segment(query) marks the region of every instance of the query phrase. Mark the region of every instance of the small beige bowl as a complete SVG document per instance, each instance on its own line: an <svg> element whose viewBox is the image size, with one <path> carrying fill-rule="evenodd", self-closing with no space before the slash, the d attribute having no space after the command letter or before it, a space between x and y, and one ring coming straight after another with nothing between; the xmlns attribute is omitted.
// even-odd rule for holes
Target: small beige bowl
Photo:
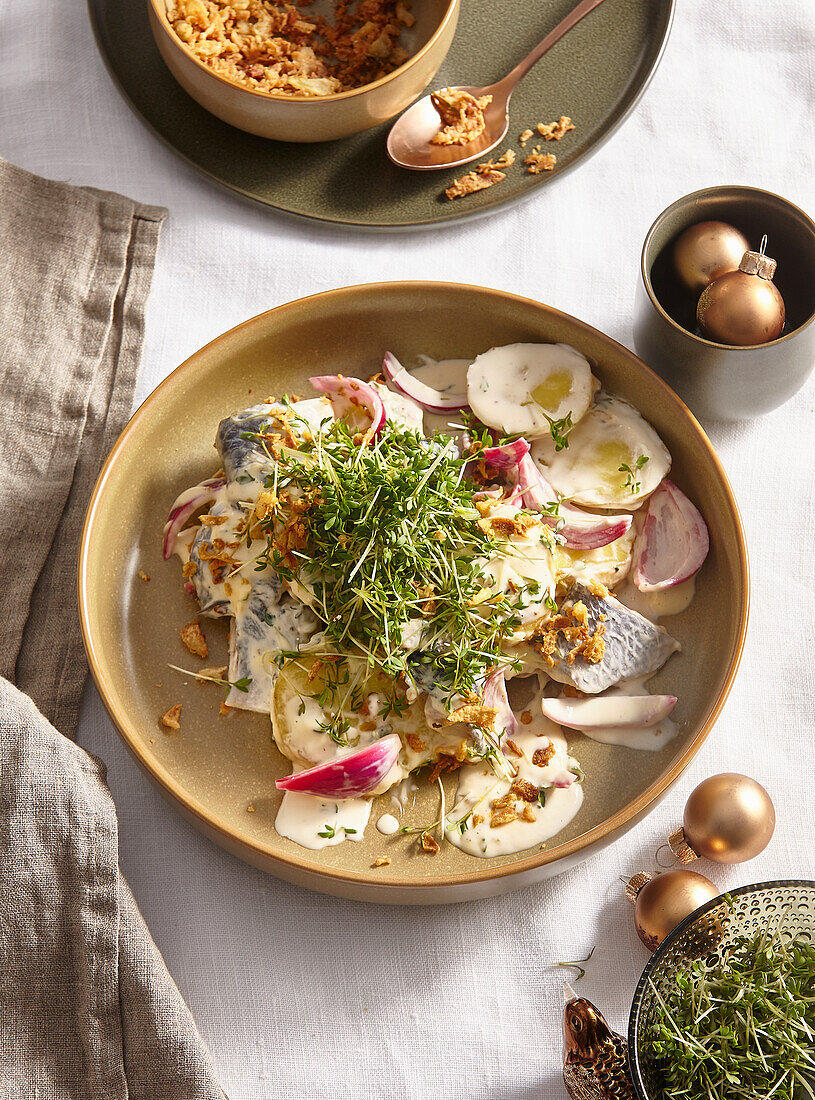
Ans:
<svg viewBox="0 0 815 1100"><path fill-rule="evenodd" d="M338 139L373 127L392 118L408 106L432 80L447 55L457 26L461 0L416 0L413 10L417 20L411 32L413 53L404 64L385 77L356 89L323 97L271 95L238 86L207 67L176 35L167 17L165 0L147 0L151 28L161 55L175 78L188 94L210 113L237 128L264 138L295 142L317 142Z"/></svg>

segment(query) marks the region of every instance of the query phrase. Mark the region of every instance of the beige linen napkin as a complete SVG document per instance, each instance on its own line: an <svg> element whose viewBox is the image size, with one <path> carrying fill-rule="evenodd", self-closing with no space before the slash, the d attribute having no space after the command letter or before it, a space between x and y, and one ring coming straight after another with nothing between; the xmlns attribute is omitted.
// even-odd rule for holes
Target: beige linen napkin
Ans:
<svg viewBox="0 0 815 1100"><path fill-rule="evenodd" d="M44 180L0 160L0 678L0 1030L0 1097L12 1100L224 1100L205 1047L118 870L117 820L103 765L72 743L86 671L76 608L76 555L84 512L100 465L130 413L142 340L145 307L164 210L137 204L121 196Z"/></svg>

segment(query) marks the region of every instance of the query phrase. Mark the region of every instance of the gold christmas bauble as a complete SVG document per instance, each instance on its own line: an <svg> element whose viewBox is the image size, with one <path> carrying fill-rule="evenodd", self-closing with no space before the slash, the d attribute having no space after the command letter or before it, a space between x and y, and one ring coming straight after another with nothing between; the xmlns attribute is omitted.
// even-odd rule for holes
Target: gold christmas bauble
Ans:
<svg viewBox="0 0 815 1100"><path fill-rule="evenodd" d="M631 878L626 888L627 897L635 905L634 920L639 938L652 953L678 923L706 902L718 896L720 891L711 881L696 872L681 867L653 876L645 871Z"/></svg>
<svg viewBox="0 0 815 1100"><path fill-rule="evenodd" d="M721 863L736 864L752 859L767 847L775 829L775 813L772 801L764 787L752 778L736 773L723 773L711 777L699 784L691 794L685 807L681 837L675 834L671 837L671 846L682 863L689 862L697 856Z"/></svg>
<svg viewBox="0 0 815 1100"><path fill-rule="evenodd" d="M688 227L676 240L673 251L674 270L682 286L695 297L713 280L726 273L737 270L744 253L750 248L746 236L733 226L721 221L704 221Z"/></svg>
<svg viewBox="0 0 815 1100"><path fill-rule="evenodd" d="M739 269L720 276L704 288L698 301L696 317L702 334L708 339L731 346L744 346L764 344L781 336L785 322L785 305L782 297L772 280L776 266L776 262L760 253L748 251L743 256Z"/></svg>

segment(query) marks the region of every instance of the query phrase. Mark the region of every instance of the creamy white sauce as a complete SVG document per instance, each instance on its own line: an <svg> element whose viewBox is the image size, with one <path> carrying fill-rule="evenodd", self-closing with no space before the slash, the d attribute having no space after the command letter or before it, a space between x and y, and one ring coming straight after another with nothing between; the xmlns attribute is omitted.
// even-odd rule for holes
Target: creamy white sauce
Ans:
<svg viewBox="0 0 815 1100"><path fill-rule="evenodd" d="M516 808L521 811L526 804L532 807L533 821L518 819L501 826L491 827L491 803L509 793L513 781L498 777L486 763L460 768L455 804L446 816L445 836L449 842L469 854L483 858L519 852L543 843L566 827L580 809L583 799L582 785L576 781L566 788L550 787L553 782L569 775L576 762L569 756L566 741L558 726L544 718L537 699L531 706L533 721L512 736L512 740L523 752L521 759L508 752L508 758L518 769L518 777L545 791L545 806L516 800ZM547 749L551 743L556 751L549 763L542 767L532 764L532 757L537 749ZM463 831L456 824L472 813ZM484 818L477 824L472 824L476 816Z"/></svg>
<svg viewBox="0 0 815 1100"><path fill-rule="evenodd" d="M419 355L421 365L411 370L411 374L421 381L444 394L466 394L467 386L467 372L471 359L451 359L437 360L425 355Z"/></svg>
<svg viewBox="0 0 815 1100"><path fill-rule="evenodd" d="M679 734L679 727L674 719L669 716L649 727L627 727L623 726L597 727L580 731L587 737L597 742L648 751L659 751ZM637 678L620 684L608 689L598 698L626 698L644 696L651 694L645 689L646 678Z"/></svg>
<svg viewBox="0 0 815 1100"><path fill-rule="evenodd" d="M384 835L392 835L399 831L400 825L399 820L391 814L386 813L380 816L376 823L377 830Z"/></svg>
<svg viewBox="0 0 815 1100"><path fill-rule="evenodd" d="M550 528L541 521L529 527L525 534L513 534L507 537L499 536L500 551L484 563L483 572L487 586L501 593L517 592L531 585L537 585L537 591L522 595L523 605L516 612L520 625L509 638L510 642L515 643L533 634L537 624L551 614L545 600L553 598L555 587L553 542ZM486 519L512 519L520 515L522 509L503 503L496 503L489 510Z"/></svg>
<svg viewBox="0 0 815 1100"><path fill-rule="evenodd" d="M360 841L364 839L364 831L369 819L372 804L370 799L325 800L308 794L288 791L284 794L275 822L276 832L304 847L315 850L337 845L347 840Z"/></svg>
<svg viewBox="0 0 815 1100"><path fill-rule="evenodd" d="M401 814L407 807L415 802L415 794L418 789L418 785L415 779L411 775L407 775L402 781L391 789L390 793L390 797L395 809Z"/></svg>
<svg viewBox="0 0 815 1100"><path fill-rule="evenodd" d="M655 622L662 618L683 613L690 605L694 597L696 576L694 576L670 588L656 592L641 592L634 584L632 579L628 578L615 592L616 597L624 604L632 610Z"/></svg>
<svg viewBox="0 0 815 1100"><path fill-rule="evenodd" d="M611 589L615 589L629 574L632 561L632 553L636 535L633 525L625 535L604 546L588 550L573 550L560 545L555 553L558 570L565 576L588 583L592 581L600 583Z"/></svg>

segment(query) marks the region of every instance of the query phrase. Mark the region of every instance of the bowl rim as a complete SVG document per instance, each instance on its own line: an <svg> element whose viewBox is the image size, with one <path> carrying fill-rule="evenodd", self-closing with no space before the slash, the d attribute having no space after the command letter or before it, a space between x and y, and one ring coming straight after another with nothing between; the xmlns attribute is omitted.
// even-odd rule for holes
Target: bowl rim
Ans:
<svg viewBox="0 0 815 1100"><path fill-rule="evenodd" d="M358 88L323 96L285 95L265 92L241 86L216 72L199 59L186 44L175 33L167 15L166 0L147 0L149 7L155 14L162 29L172 43L206 75L239 92L264 100L280 103L297 103L301 104L330 103L346 100L381 87L407 71L431 49L445 30L460 5L461 0L447 0L447 7L438 25L424 45L390 73Z"/></svg>
<svg viewBox="0 0 815 1100"><path fill-rule="evenodd" d="M793 213L799 215L815 237L815 222L802 208L778 193L751 186L735 184L709 186L679 197L657 215L646 234L641 251L640 273L645 290L654 308L671 327L688 340L712 348L725 350L732 353L747 352L772 348L787 341L805 331L815 320L815 308L800 325L779 337L761 344L745 345L730 345L707 339L683 327L665 310L654 291L646 261L646 256L655 233L665 219L673 212L690 205L693 201L728 192L744 196L762 196L786 208Z"/></svg>
<svg viewBox="0 0 815 1100"><path fill-rule="evenodd" d="M717 896L704 903L679 922L658 946L646 963L638 982L633 997L629 1016L628 1035L628 1066L638 1100L654 1100L649 1096L642 1078L638 1048L640 1013L644 992L648 982L665 954L686 929L711 910L720 906L727 897L736 897L768 889L789 888L815 888L815 880L801 879L781 879L749 884L724 891Z"/></svg>
<svg viewBox="0 0 815 1100"><path fill-rule="evenodd" d="M727 699L740 664L745 641L750 605L750 582L747 544L739 510L726 472L703 428L674 391L631 350L592 326L560 310L530 298L487 287L443 281L406 280L359 284L305 296L255 315L214 338L176 367L146 398L131 417L107 457L97 479L86 512L80 540L77 574L77 596L83 641L92 677L103 703L118 732L136 760L158 786L188 816L196 818L204 832L232 851L235 842L265 863L269 861L337 883L357 883L376 887L384 893L390 888L420 892L433 888L465 886L517 875L572 857L633 825L652 808L681 775L708 736ZM443 874L408 880L391 875L374 878L369 874L330 867L305 866L298 856L277 852L244 833L225 827L207 807L191 797L164 767L151 757L129 729L126 715L117 707L107 686L102 653L89 623L92 593L87 576L91 537L107 480L130 439L169 387L195 369L199 358L246 328L318 301L322 304L371 294L376 291L400 293L412 290L432 294L451 290L483 298L487 307L497 299L532 307L551 316L564 319L584 333L599 338L645 370L690 429L696 433L722 484L738 539L741 586L737 594L742 608L738 629L731 648L724 685L696 734L669 768L626 806L588 831L555 848L540 850L513 862L452 874Z"/></svg>

